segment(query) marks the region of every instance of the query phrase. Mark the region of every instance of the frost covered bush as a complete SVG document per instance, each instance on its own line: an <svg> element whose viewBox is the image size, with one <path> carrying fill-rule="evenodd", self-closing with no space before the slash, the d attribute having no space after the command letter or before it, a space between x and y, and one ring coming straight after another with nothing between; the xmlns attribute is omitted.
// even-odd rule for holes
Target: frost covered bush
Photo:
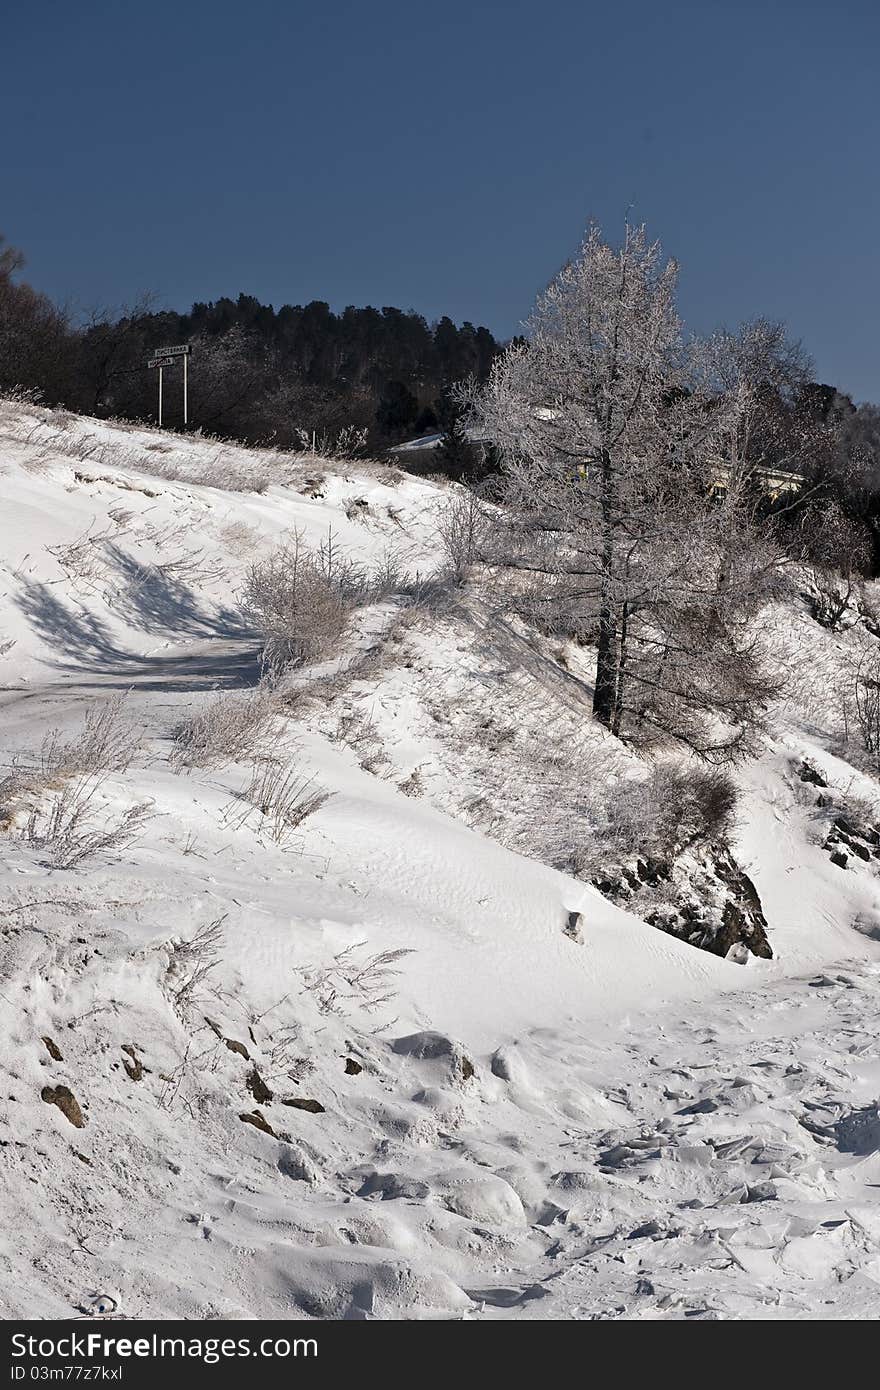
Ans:
<svg viewBox="0 0 880 1390"><path fill-rule="evenodd" d="M438 517L438 534L444 556L455 584L460 585L467 579L474 565L481 557L489 529L489 522L483 506L472 490L460 489L441 507Z"/></svg>
<svg viewBox="0 0 880 1390"><path fill-rule="evenodd" d="M636 859L651 859L668 862L687 849L702 845L725 843L732 828L739 794L731 777L719 769L675 767L662 764L647 779L626 781L616 786L612 799L593 811L595 835L575 856L578 872L587 875L617 868Z"/></svg>
<svg viewBox="0 0 880 1390"><path fill-rule="evenodd" d="M296 532L269 555L249 568L242 597L245 612L262 637L262 663L267 673L278 674L287 667L312 663L327 655L341 635L350 611L364 592L364 578L358 568L340 556L330 540L316 553L307 550L300 533Z"/></svg>
<svg viewBox="0 0 880 1390"><path fill-rule="evenodd" d="M880 648L873 644L863 651L854 673L852 700L855 722L863 749L875 769L880 771Z"/></svg>
<svg viewBox="0 0 880 1390"><path fill-rule="evenodd" d="M447 573L425 577L407 572L394 550L387 550L370 569L342 553L330 534L316 552L306 548L301 534L297 532L249 569L241 599L246 615L262 637L262 665L267 678L274 680L287 668L308 665L330 655L341 637L350 616L356 607L396 598L408 606L438 612L449 605L453 586ZM399 622L389 630L396 632Z"/></svg>
<svg viewBox="0 0 880 1390"><path fill-rule="evenodd" d="M243 693L221 694L208 701L198 712L179 726L175 733L175 749L171 757L174 764L192 767L203 767L242 760L253 755L261 738L265 735L276 711L275 699L267 685L261 684L256 690Z"/></svg>

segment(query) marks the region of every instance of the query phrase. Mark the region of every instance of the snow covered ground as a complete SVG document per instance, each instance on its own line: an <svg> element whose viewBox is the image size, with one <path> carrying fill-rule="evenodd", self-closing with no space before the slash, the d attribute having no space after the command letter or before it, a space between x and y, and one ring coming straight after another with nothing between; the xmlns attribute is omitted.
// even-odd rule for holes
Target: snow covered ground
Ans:
<svg viewBox="0 0 880 1390"><path fill-rule="evenodd" d="M741 965L686 946L609 903L596 891L517 852L518 766L540 773L540 729L585 730L581 684L475 606L410 617L391 601L360 613L334 666L356 662L346 677L310 686L269 720L258 755L202 767L181 762L173 736L183 718L254 689L259 677L256 644L236 602L247 565L296 529L316 548L329 534L350 556L427 576L438 561L433 519L445 491L427 481L114 426L0 402L0 714L4 763L37 764L48 729L71 741L96 703L122 698L119 722L137 734L134 758L86 787L88 825L113 826L134 806L146 807L133 842L54 868L45 819L70 782L51 780L10 808L0 839L0 1309L6 1317L60 1318L104 1304L130 1316L423 1318L872 1318L880 1313L880 1061L876 1025L880 984L880 894L871 862L833 863L819 831L831 814L796 770L805 757L840 796L872 788L834 754L814 708L788 711L765 754L746 769L737 854L761 893L775 959ZM314 780L330 797L289 836L245 798L257 758ZM833 667L837 641L800 614L783 615L780 640ZM600 735L586 728L600 771L614 762ZM395 643L357 664L382 632Z"/></svg>

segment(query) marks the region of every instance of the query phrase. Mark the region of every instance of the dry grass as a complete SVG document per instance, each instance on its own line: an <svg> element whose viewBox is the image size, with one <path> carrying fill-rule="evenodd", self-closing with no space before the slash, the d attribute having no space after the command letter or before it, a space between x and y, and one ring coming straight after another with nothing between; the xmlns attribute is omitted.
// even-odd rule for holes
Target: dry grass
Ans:
<svg viewBox="0 0 880 1390"><path fill-rule="evenodd" d="M166 975L174 1009L180 1018L185 1018L190 1009L201 1001L208 989L209 978L220 963L224 938L223 926L225 915L201 927L187 940L175 939L169 943L169 961Z"/></svg>
<svg viewBox="0 0 880 1390"><path fill-rule="evenodd" d="M225 822L237 829L250 822L255 810L258 818L255 828L258 835L266 834L271 842L281 847L289 847L296 839L296 833L307 818L327 803L331 796L313 777L281 763L263 761L254 763L249 783L241 795L245 808L235 803L228 807L224 817Z"/></svg>
<svg viewBox="0 0 880 1390"><path fill-rule="evenodd" d="M51 797L47 805L33 807L21 835L23 842L40 853L49 867L65 870L74 869L95 855L118 853L137 840L145 824L153 815L151 804L143 802L131 806L122 812L114 813L101 804L99 796L104 779L101 774L87 774L70 781Z"/></svg>
<svg viewBox="0 0 880 1390"><path fill-rule="evenodd" d="M319 785L314 778L301 774L295 769L285 769L281 764L255 764L249 786L245 793L246 798L258 811L261 817L261 827L275 844L284 844L308 817L313 814L329 800L330 794Z"/></svg>
<svg viewBox="0 0 880 1390"><path fill-rule="evenodd" d="M79 732L66 739L58 729L48 730L36 759L29 761L16 757L0 782L0 813L8 823L13 819L16 805L50 790L56 790L67 780L73 778L99 778L109 773L127 770L140 749L140 732L126 715L127 695L121 693L86 707L83 725Z"/></svg>
<svg viewBox="0 0 880 1390"><path fill-rule="evenodd" d="M413 952L406 948L383 951L366 956L360 955L366 947L366 942L358 942L338 952L328 966L299 968L298 972L305 990L315 1001L319 1014L325 1017L332 1015L345 1018L356 1007L373 1014L393 1001L397 993L394 982L401 972L396 968L399 961Z"/></svg>
<svg viewBox="0 0 880 1390"><path fill-rule="evenodd" d="M82 774L92 774L128 770L140 747L140 734L127 715L127 694L123 692L88 706L81 731L71 739L65 741L57 730L50 731L44 740L40 756L40 772L45 779Z"/></svg>
<svg viewBox="0 0 880 1390"><path fill-rule="evenodd" d="M197 767L219 766L232 762L240 762L253 757L268 734L277 712L277 702L268 685L262 684L253 691L244 693L220 694L206 702L199 711L179 726L175 733L175 747L171 757L172 766Z"/></svg>

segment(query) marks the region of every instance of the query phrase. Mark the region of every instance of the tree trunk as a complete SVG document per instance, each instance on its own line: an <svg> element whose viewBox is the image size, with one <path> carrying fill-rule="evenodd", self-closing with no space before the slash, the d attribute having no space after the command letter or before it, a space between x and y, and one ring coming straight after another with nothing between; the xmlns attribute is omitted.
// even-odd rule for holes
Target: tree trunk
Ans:
<svg viewBox="0 0 880 1390"><path fill-rule="evenodd" d="M624 601L621 614L619 640L619 650L617 668L617 676L611 732L616 737L620 736L623 707L625 680L628 615L628 603Z"/></svg>
<svg viewBox="0 0 880 1390"><path fill-rule="evenodd" d="M613 721L616 699L618 664L618 646L616 622L612 591L612 573L614 550L612 511L612 478L611 461L607 450L602 449L601 458L601 498L603 541L603 551L596 675L593 703L593 715L609 729Z"/></svg>

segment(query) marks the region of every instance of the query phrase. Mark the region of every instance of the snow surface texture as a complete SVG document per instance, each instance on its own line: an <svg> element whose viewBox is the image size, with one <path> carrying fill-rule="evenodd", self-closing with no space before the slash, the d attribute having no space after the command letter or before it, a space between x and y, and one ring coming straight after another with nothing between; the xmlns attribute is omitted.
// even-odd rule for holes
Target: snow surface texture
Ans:
<svg viewBox="0 0 880 1390"><path fill-rule="evenodd" d="M110 1307L132 1317L571 1318L875 1318L880 1310L880 1066L876 1030L880 969L880 894L871 862L834 865L824 841L833 810L797 772L806 757L834 795L870 794L872 784L831 752L817 712L841 643L799 612L778 614L781 644L808 652L818 692L809 709L788 711L765 755L746 770L737 855L761 894L776 958L741 965L693 949L610 904L592 889L515 851L534 812L528 780L542 775L541 727L571 719L595 752L596 777L620 775L618 755L588 723L578 685L474 607L411 619L391 602L359 614L326 686L306 686L265 732L263 752L332 795L288 837L245 799L254 759L196 767L176 757L175 728L223 694L245 694L257 681L256 645L235 601L247 563L297 527L315 547L328 535L365 563L392 554L413 573L435 565L433 513L445 492L434 484L128 429L0 403L0 704L5 762L37 760L47 729L73 740L94 701L120 696L140 751L97 782L89 809L103 825L145 804L136 840L60 870L14 806L0 838L0 1204L0 1306L5 1317L60 1318ZM384 631L392 654L360 660ZM39 790L43 809L61 794L62 782ZM489 706L496 732L478 724Z"/></svg>

